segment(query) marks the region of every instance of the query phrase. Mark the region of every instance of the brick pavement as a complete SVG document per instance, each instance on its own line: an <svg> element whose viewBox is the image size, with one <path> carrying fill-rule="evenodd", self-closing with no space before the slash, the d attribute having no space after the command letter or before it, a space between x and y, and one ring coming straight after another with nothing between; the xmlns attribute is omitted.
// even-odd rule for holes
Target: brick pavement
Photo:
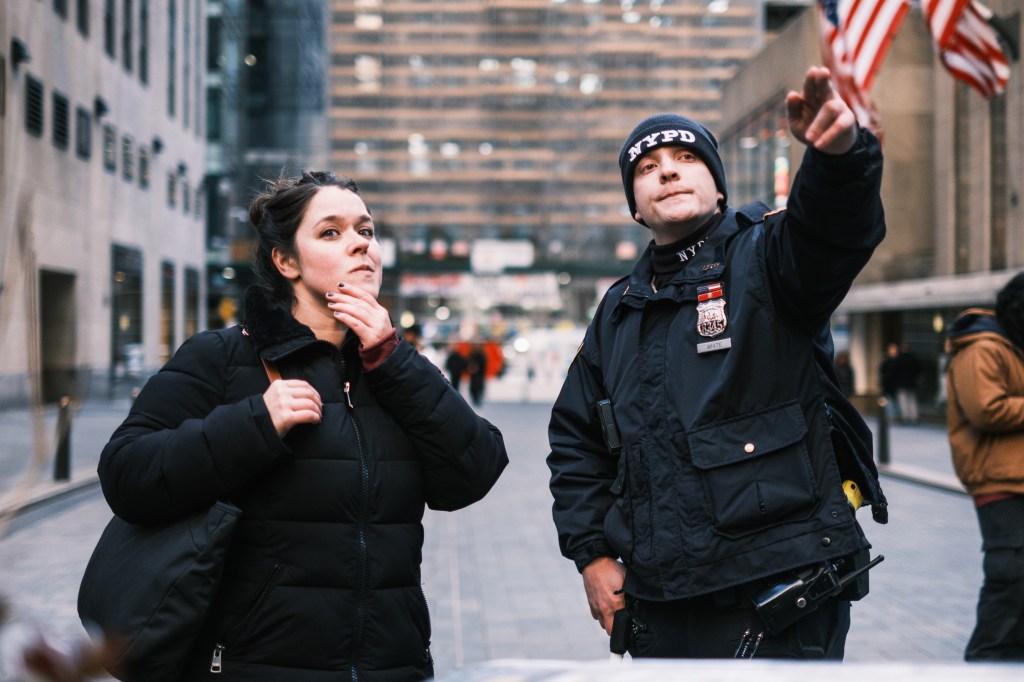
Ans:
<svg viewBox="0 0 1024 682"><path fill-rule="evenodd" d="M556 388L493 383L481 412L503 429L512 459L508 470L484 502L456 513L427 512L423 575L434 628L433 645L439 678L496 659L545 659L598 661L607 658L606 640L589 615L579 577L571 563L558 555L544 463L549 402ZM978 532L969 497L887 476L882 480L891 504L891 523L883 527L871 522L867 511L861 512L862 523L877 552L888 558L872 572L872 595L854 606L854 624L847 647L847 661L858 665L889 661L957 664L973 622L973 611L981 576ZM33 515L0 541L0 583L20 615L67 633L79 628L73 603L84 562L109 514L96 488L77 493L83 497L44 502L75 484L53 484L51 458L43 468L43 478L24 499L36 500ZM72 433L73 481L89 478L102 444L127 412L127 401L83 405L77 411ZM949 477L948 450L941 427L891 427L893 466L918 467ZM27 412L0 411L0 508L12 502L11 491L31 447L31 421ZM56 411L47 413L45 433L52 434Z"/></svg>

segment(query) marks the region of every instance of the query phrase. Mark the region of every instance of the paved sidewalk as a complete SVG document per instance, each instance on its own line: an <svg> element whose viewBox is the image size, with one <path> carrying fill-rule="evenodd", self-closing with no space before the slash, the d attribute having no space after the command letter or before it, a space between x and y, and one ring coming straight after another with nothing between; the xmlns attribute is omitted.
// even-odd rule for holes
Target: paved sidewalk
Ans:
<svg viewBox="0 0 1024 682"><path fill-rule="evenodd" d="M100 452L114 430L129 412L130 401L127 397L113 400L92 400L71 407L70 454L70 480L54 481L54 464L57 441L58 408L52 405L42 408L38 427L41 438L36 438L37 424L33 411L26 409L0 410L0 519L58 496L98 482L95 469ZM964 491L953 472L945 430L940 424L908 426L893 424L888 426L891 463L878 466L885 475L955 491ZM512 376L489 382L485 403L551 405L561 385L557 377L526 382L522 377ZM875 447L879 451L877 419L868 418L869 425L876 434ZM35 468L32 459L37 447L42 454L40 466Z"/></svg>
<svg viewBox="0 0 1024 682"><path fill-rule="evenodd" d="M53 405L44 406L38 413L29 409L14 409L0 410L0 523L9 516L79 489L98 483L96 468L100 453L113 431L125 419L130 407L130 399L123 398L112 400L93 400L70 407L69 454L69 479L60 481L55 479L55 463L58 440L57 432L59 409Z"/></svg>
<svg viewBox="0 0 1024 682"><path fill-rule="evenodd" d="M559 557L547 490L546 425L556 386L525 385L499 381L492 383L480 412L503 430L510 453L510 466L489 496L469 509L453 513L427 512L422 580L433 620L433 650L439 679L473 670L489 661L602 661L608 658L607 639L591 619L579 576L571 562ZM887 474L882 482L890 502L891 523L883 527L872 523L866 510L859 516L875 553L887 558L872 573L872 595L855 605L846 659L849 665L912 662L958 668L973 619L981 573L980 541L970 499L933 482L924 485ZM18 492L33 445L33 416L26 410L0 411L0 509L34 508L32 526L4 539L6 588L16 602L46 615L44 622L79 628L73 605L84 562L109 512L96 490L73 497L68 491L95 484L95 466L100 450L130 408L126 399L85 404L75 411L71 439L72 478L67 482L52 482L56 408L45 409L42 421L46 456L40 477ZM953 477L944 432L940 426L890 427L892 472L920 471L947 482ZM476 676L453 679L491 679L482 670ZM48 506L62 494L65 501Z"/></svg>

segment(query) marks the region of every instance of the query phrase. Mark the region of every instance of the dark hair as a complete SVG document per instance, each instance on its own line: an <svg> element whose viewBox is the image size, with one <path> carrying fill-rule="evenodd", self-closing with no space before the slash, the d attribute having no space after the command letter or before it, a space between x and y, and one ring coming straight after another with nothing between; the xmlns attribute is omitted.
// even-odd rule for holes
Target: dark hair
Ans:
<svg viewBox="0 0 1024 682"><path fill-rule="evenodd" d="M1007 336L1018 348L1024 349L1024 272L1015 276L998 292L996 300L996 316Z"/></svg>
<svg viewBox="0 0 1024 682"><path fill-rule="evenodd" d="M265 189L252 200L249 207L249 219L258 236L253 268L257 286L264 289L281 304L290 307L293 300L293 292L289 281L282 276L273 262L272 253L274 247L287 254L294 254L294 244L295 234L312 198L321 188L333 186L360 194L355 181L349 177L337 175L329 171L304 171L300 176L286 177L282 174L277 180L265 180Z"/></svg>

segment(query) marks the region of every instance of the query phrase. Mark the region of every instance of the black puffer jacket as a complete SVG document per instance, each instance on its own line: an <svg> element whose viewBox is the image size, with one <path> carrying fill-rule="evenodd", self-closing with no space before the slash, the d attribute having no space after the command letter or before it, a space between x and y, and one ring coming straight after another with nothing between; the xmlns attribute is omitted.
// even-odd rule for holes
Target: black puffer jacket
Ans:
<svg viewBox="0 0 1024 682"><path fill-rule="evenodd" d="M339 351L253 289L246 298L246 326L202 333L188 340L146 386L102 453L99 470L104 493L114 513L136 524L164 521L198 510L221 498L243 509L219 595L183 680L207 675L215 649L222 655L222 680L418 680L432 675L429 614L420 583L423 508L456 510L484 497L508 462L500 431L475 414L433 365L404 342L374 371L363 372L354 336ZM260 356L275 363L285 379L305 379L317 389L324 403L321 424L296 426L283 440L278 437L262 397L269 384Z"/></svg>
<svg viewBox="0 0 1024 682"><path fill-rule="evenodd" d="M848 154L834 157L808 150L785 211L767 213L762 204L729 211L698 252L672 280L655 291L650 250L641 257L632 274L612 287L601 302L552 411L550 429L553 513L562 552L581 569L600 555L621 558L626 567L626 593L650 600L682 599L718 591L826 559L855 554L869 546L841 489L846 478L859 484L878 521L886 521L886 505L872 460L870 431L840 391L833 367L829 318L886 231L878 192L883 162L877 139L861 130L859 142ZM608 452L596 406L601 399L610 399L621 438L621 454ZM722 291L721 327L709 330L698 304L709 287Z"/></svg>

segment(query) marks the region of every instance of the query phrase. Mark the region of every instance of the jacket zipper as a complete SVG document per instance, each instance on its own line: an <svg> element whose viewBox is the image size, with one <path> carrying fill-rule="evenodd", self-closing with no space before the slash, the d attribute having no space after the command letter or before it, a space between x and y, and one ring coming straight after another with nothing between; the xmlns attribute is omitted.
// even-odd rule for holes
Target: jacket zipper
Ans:
<svg viewBox="0 0 1024 682"><path fill-rule="evenodd" d="M366 604L368 593L368 550L366 525L369 512L369 467L360 427L354 414L351 414L360 458L361 495L360 512L358 523L359 557L359 578L357 594L357 625L356 636L353 648L352 678L354 682L359 679L357 664L365 634Z"/></svg>
<svg viewBox="0 0 1024 682"><path fill-rule="evenodd" d="M427 641L426 652L427 660L432 664L433 662L430 647L432 635L432 631L429 605L421 583L419 586L420 594L424 604L425 609L427 613Z"/></svg>
<svg viewBox="0 0 1024 682"><path fill-rule="evenodd" d="M358 567L358 580L356 596L356 632L352 649L353 653L350 674L352 682L358 682L360 676L357 662L360 656L365 635L366 603L368 596L368 566L367 519L369 515L369 497L370 493L369 472L369 462L359 422L354 413L355 408L351 397L351 382L345 379L343 386L347 404L355 433L359 457L361 498L358 521ZM337 356L343 376L347 376L347 367L343 356L339 351Z"/></svg>
<svg viewBox="0 0 1024 682"><path fill-rule="evenodd" d="M273 584L277 577L283 569L283 563L277 563L262 584L250 607L239 624L232 632L231 637L216 644L212 654L210 672L216 674L221 673L223 668L223 653L228 647L227 642L234 639L234 635L243 632L251 619L257 612L269 594Z"/></svg>

